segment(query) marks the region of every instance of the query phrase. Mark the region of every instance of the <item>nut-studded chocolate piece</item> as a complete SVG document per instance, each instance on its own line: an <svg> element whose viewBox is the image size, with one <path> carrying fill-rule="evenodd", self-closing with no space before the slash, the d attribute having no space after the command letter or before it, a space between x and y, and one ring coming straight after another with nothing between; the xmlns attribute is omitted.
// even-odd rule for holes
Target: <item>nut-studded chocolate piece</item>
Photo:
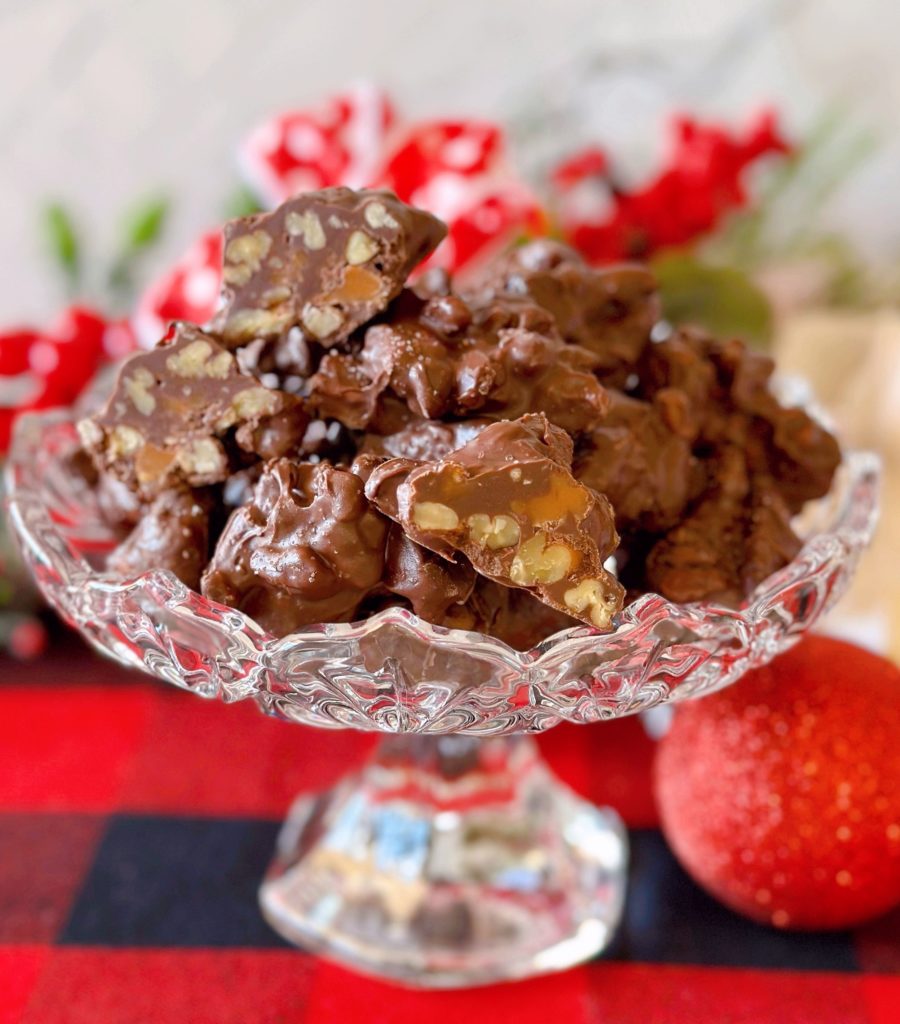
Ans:
<svg viewBox="0 0 900 1024"><path fill-rule="evenodd" d="M464 608L473 618L473 624L465 627L494 636L518 650L529 650L550 636L565 629L581 625L580 621L569 614L562 613L521 588L504 586L484 577L479 577L473 591Z"/></svg>
<svg viewBox="0 0 900 1024"><path fill-rule="evenodd" d="M546 414L550 421L574 433L583 431L604 414L607 403L606 391L594 375L596 359L589 351L563 342L545 313L531 303L514 300L499 300L474 315L457 296L438 296L416 306L406 293L403 314L369 328L358 354L327 354L309 384L309 402L321 417L340 419L353 428L388 434L392 403L402 402L413 418L436 419L443 416L511 419L536 409Z"/></svg>
<svg viewBox="0 0 900 1024"><path fill-rule="evenodd" d="M759 422L747 426L747 450L754 472L771 475L779 491L792 512L798 512L807 501L821 497L827 493L841 458L840 448L835 438L803 409L784 407L771 392L769 385L776 365L769 357L750 351L743 342L737 340L721 343L707 340L709 359L717 369L720 385L726 392L735 409ZM761 452L758 444L751 443L755 434L769 450Z"/></svg>
<svg viewBox="0 0 900 1024"><path fill-rule="evenodd" d="M791 528L789 510L771 479L749 473L746 450L730 446L723 449L715 461L716 483L683 520L653 546L647 557L645 569L645 587L677 602L711 601L736 607L766 578L790 562L800 550L801 542Z"/></svg>
<svg viewBox="0 0 900 1024"><path fill-rule="evenodd" d="M470 566L464 563L455 563L442 558L411 540L397 524L391 524L385 552L385 569L382 580L382 587L392 595L405 599L414 613L430 622L455 628L477 629L475 616L466 606L476 582L476 574Z"/></svg>
<svg viewBox="0 0 900 1024"><path fill-rule="evenodd" d="M82 443L91 454L98 468L123 481L145 499L176 486L202 486L223 481L230 471L230 459L224 441L233 436L238 447L264 457L275 457L289 451L301 440L309 419L299 399L263 386L258 380L240 372L233 355L200 329L184 324L177 326L173 337L150 351L136 354L123 364L114 390L103 410L78 424Z"/></svg>
<svg viewBox="0 0 900 1024"><path fill-rule="evenodd" d="M573 474L585 485L605 495L615 510L617 527L622 534L629 534L636 530L665 531L674 526L703 481L697 460L693 457L687 440L672 430L666 418L667 408L628 397L616 391L610 393L610 408L604 420L588 434L576 452Z"/></svg>
<svg viewBox="0 0 900 1024"><path fill-rule="evenodd" d="M716 373L704 350L705 341L699 334L679 330L666 339L647 347L638 366L641 397L664 405L674 400L678 403L679 419L673 416L669 419L675 431L693 443L703 434L705 439L710 417L721 414L716 397Z"/></svg>
<svg viewBox="0 0 900 1024"><path fill-rule="evenodd" d="M493 390L477 415L500 419L512 419L531 412L543 413L555 425L575 436L587 430L604 415L608 407L608 393L595 376L596 361L594 355L584 348L563 342L554 331L536 331L511 328L500 331L498 344L491 354L493 363L499 368L500 383Z"/></svg>
<svg viewBox="0 0 900 1024"><path fill-rule="evenodd" d="M603 379L631 368L649 341L652 328L660 318L660 306L655 278L643 266L629 264L599 269L589 267L574 250L548 239L540 239L514 249L488 268L475 293L483 302L489 295L525 296L551 314L564 340L590 350L597 358L597 371Z"/></svg>
<svg viewBox="0 0 900 1024"><path fill-rule="evenodd" d="M282 458L267 464L257 484L251 501L233 513L219 539L201 585L204 596L242 610L275 635L282 636L313 623L351 620L362 600L380 585L384 566L384 553L388 522L366 501L361 480L350 472L324 464L297 463Z"/></svg>
<svg viewBox="0 0 900 1024"><path fill-rule="evenodd" d="M416 614L435 624L456 628L476 629L478 618L467 606L477 578L472 567L462 562L456 563L441 557L410 539L395 521L389 527L385 553L385 566L380 589L400 599ZM415 464L408 459L392 459L383 453L361 452L354 461L350 471L365 482L390 460L395 468L410 468ZM382 473L382 497L390 506L396 519L396 500L387 493L395 488ZM403 478L402 470L392 478L399 484Z"/></svg>
<svg viewBox="0 0 900 1024"><path fill-rule="evenodd" d="M257 338L278 338L298 326L307 337L326 347L334 346L387 307L400 290L412 269L435 249L446 233L444 224L429 214L403 204L392 192L331 188L299 195L272 211L233 221L225 227L224 267L225 305L216 323L228 345L236 347Z"/></svg>
<svg viewBox="0 0 900 1024"><path fill-rule="evenodd" d="M208 491L184 490L162 492L144 511L140 520L128 537L108 556L106 566L108 572L125 577L133 577L153 569L168 569L188 587L199 591L201 575L209 557L210 513L213 503Z"/></svg>
<svg viewBox="0 0 900 1024"><path fill-rule="evenodd" d="M800 550L801 543L790 527L790 516L777 491L770 487L754 492L746 508L723 504L716 498L705 500L678 526L655 545L648 555L646 567L646 587L678 603L712 601L736 607L767 577L790 562Z"/></svg>
<svg viewBox="0 0 900 1024"><path fill-rule="evenodd" d="M803 409L783 407L769 388L775 364L767 357L751 351L739 340L721 342L695 331L680 331L665 341L648 347L640 367L640 393L665 409L673 430L692 441L699 454L714 453L725 445L737 445L745 450L753 473L770 476L792 513L800 510L806 501L826 495L841 457L837 440Z"/></svg>
<svg viewBox="0 0 900 1024"><path fill-rule="evenodd" d="M804 410L799 408L779 408L778 412L767 418L771 431L772 462L770 469L781 495L791 512L798 513L807 501L822 497L828 493L842 457L838 441L832 435Z"/></svg>
<svg viewBox="0 0 900 1024"><path fill-rule="evenodd" d="M485 429L471 442L437 462L416 464L409 460L390 460L375 469L366 484L366 493L381 510L399 522L411 539L450 560L462 553L479 573L503 584L524 588L555 608L605 630L622 606L623 589L602 565L618 544L612 509L606 499L577 482L571 474L572 443L565 431L551 425L544 415L527 415L517 420L495 423Z"/></svg>

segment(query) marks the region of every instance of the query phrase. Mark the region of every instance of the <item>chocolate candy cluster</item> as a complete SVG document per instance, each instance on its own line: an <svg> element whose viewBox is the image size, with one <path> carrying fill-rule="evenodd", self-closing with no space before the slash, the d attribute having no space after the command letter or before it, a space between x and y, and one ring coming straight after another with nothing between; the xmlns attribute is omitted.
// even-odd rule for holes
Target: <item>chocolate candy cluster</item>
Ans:
<svg viewBox="0 0 900 1024"><path fill-rule="evenodd" d="M210 330L178 323L154 349L126 361L105 408L80 424L81 442L95 464L98 505L110 520L130 531L108 561L108 571L129 576L164 567L213 600L242 609L273 634L284 635L314 623L349 621L397 604L437 624L488 632L521 649L579 621L609 631L625 601L650 590L683 603L709 599L736 606L768 575L792 559L800 547L790 519L809 500L826 494L841 456L835 440L802 410L782 407L769 389L772 362L737 343L668 328L661 319L652 275L636 265L592 270L563 245L539 240L512 251L459 291L442 272L427 272L409 287L408 275L443 239L443 224L386 193L335 188L298 196L272 212L232 222L225 228L223 305Z"/></svg>

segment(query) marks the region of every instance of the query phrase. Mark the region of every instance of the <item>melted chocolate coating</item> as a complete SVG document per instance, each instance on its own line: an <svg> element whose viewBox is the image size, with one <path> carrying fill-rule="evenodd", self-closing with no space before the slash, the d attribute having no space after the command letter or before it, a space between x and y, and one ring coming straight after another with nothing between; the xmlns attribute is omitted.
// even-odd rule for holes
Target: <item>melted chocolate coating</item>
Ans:
<svg viewBox="0 0 900 1024"><path fill-rule="evenodd" d="M201 575L209 557L210 513L213 502L208 492L196 490L180 490L161 493L147 508L129 536L107 557L107 571L129 579L153 569L168 569L187 586L199 591Z"/></svg>
<svg viewBox="0 0 900 1024"><path fill-rule="evenodd" d="M359 450L359 454L407 458L420 461L436 461L472 441L491 421L474 419L448 422L428 420L414 420L397 432L386 435L364 434Z"/></svg>
<svg viewBox="0 0 900 1024"><path fill-rule="evenodd" d="M770 358L751 351L739 340L725 343L708 342L709 357L718 370L720 384L738 411L758 421L757 436L761 438L765 451L748 441L747 448L755 472L770 475L791 512L798 512L807 501L824 496L828 491L841 458L840 448L835 438L803 409L782 407L769 389L775 366ZM752 426L746 432L752 435Z"/></svg>
<svg viewBox="0 0 900 1024"><path fill-rule="evenodd" d="M453 563L437 556L408 537L395 523L389 531L385 555L385 569L382 580L383 588L392 595L405 599L413 612L430 622L456 628L475 628L475 618L465 606L475 586L476 575L473 569L465 563Z"/></svg>
<svg viewBox="0 0 900 1024"><path fill-rule="evenodd" d="M522 246L491 265L471 292L456 295L445 271L430 271L405 288L406 275L440 242L445 230L432 216L405 206L389 193L330 189L294 198L274 212L235 222L226 229L225 304L217 323L224 338L184 324L154 350L127 361L107 406L80 426L96 472L73 465L111 522L134 528L107 564L126 576L163 565L196 588L213 537L229 516L199 586L213 600L240 608L278 636L318 622L343 621L395 602L438 624L487 632L522 650L579 621L608 629L623 600L623 587L603 566L610 553L632 594L654 588L672 600L738 603L799 550L789 515L828 490L841 453L832 436L801 410L784 408L771 393L772 362L736 342L718 342L697 331L680 330L657 342L659 307L653 277L640 267L589 268L571 251L547 239Z"/></svg>
<svg viewBox="0 0 900 1024"><path fill-rule="evenodd" d="M697 441L708 426L708 419L716 413L715 399L716 371L703 351L703 339L683 330L675 333L665 340L648 346L638 366L639 393L642 398L664 403L675 399L680 405L680 419L671 418L677 433L693 443Z"/></svg>
<svg viewBox="0 0 900 1024"><path fill-rule="evenodd" d="M635 531L664 531L675 525L702 482L697 461L692 455L689 443L669 427L663 408L612 391L610 409L603 422L587 435L576 456L574 470L576 478L589 487L605 495L615 510L617 527L621 533L629 534Z"/></svg>
<svg viewBox="0 0 900 1024"><path fill-rule="evenodd" d="M474 313L456 296L443 296L418 304L407 298L405 315L368 328L359 353L326 355L309 384L309 404L322 417L340 419L352 428L391 434L405 425L396 405L406 406L406 420L477 416L496 420L514 419L532 410L540 410L555 424L573 433L582 432L603 415L607 406L607 393L593 373L597 361L589 351L563 342L545 313L532 304L502 299Z"/></svg>
<svg viewBox="0 0 900 1024"><path fill-rule="evenodd" d="M643 266L629 264L599 269L588 267L574 250L548 239L540 239L514 249L488 268L476 294L482 302L497 295L526 296L551 315L559 332L566 341L584 348L595 354L597 371L602 378L619 377L633 366L649 342L651 330L660 318L660 306L655 278Z"/></svg>
<svg viewBox="0 0 900 1024"><path fill-rule="evenodd" d="M695 453L708 458L724 445L737 445L746 450L752 472L770 477L791 512L798 512L807 501L827 494L842 454L835 438L802 409L782 407L769 388L775 364L767 357L751 351L740 341L719 342L700 333L683 331L648 349L641 367L641 394L666 407L673 429L693 441Z"/></svg>
<svg viewBox="0 0 900 1024"><path fill-rule="evenodd" d="M559 631L583 624L579 620L550 606L523 589L507 587L480 576L465 608L474 618L473 625L466 627L495 637L517 650L528 650Z"/></svg>
<svg viewBox="0 0 900 1024"><path fill-rule="evenodd" d="M383 574L387 521L368 504L361 479L350 472L324 464L298 463L282 458L266 465L256 485L250 502L231 514L201 581L203 595L243 611L272 633L281 637L313 623L351 620L363 599L379 586Z"/></svg>
<svg viewBox="0 0 900 1024"><path fill-rule="evenodd" d="M646 587L676 602L712 601L736 607L765 579L791 561L800 550L801 542L791 528L789 510L770 479L755 477L741 485L739 471L736 479L724 480L719 487L706 495L683 521L652 547L646 561Z"/></svg>

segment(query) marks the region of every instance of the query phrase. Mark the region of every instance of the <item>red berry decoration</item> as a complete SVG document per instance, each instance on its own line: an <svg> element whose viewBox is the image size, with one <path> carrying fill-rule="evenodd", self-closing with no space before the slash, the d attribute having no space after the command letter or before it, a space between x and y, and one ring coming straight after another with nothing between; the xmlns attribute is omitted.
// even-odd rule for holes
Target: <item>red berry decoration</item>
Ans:
<svg viewBox="0 0 900 1024"><path fill-rule="evenodd" d="M809 637L769 666L748 674L740 683L715 695L678 707L672 729L660 744L656 764L656 790L665 836L680 862L698 883L726 905L757 920L783 928L829 929L853 926L900 905L900 670L888 661L849 644L824 637Z"/></svg>

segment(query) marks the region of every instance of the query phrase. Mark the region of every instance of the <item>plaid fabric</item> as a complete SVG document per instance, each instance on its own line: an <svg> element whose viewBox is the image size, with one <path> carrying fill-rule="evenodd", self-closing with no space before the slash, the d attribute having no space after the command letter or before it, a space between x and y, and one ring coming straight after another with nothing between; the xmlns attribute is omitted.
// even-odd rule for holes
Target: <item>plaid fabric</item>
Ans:
<svg viewBox="0 0 900 1024"><path fill-rule="evenodd" d="M255 892L289 802L299 792L321 789L367 753L371 737L286 726L261 716L251 705L223 707L124 672L68 641L36 665L0 664L0 1024L240 1024L335 1021L401 1024L431 1020L585 1024L689 1024L779 1021L818 1024L896 1024L900 1019L900 912L852 934L785 935L752 924L720 907L695 887L674 862L657 830L648 774L653 748L636 719L582 728L561 726L540 739L546 755L560 777L593 801L615 805L632 829L633 855L627 913L614 946L603 959L564 974L468 992L416 993L360 978L288 947L261 921Z"/></svg>

